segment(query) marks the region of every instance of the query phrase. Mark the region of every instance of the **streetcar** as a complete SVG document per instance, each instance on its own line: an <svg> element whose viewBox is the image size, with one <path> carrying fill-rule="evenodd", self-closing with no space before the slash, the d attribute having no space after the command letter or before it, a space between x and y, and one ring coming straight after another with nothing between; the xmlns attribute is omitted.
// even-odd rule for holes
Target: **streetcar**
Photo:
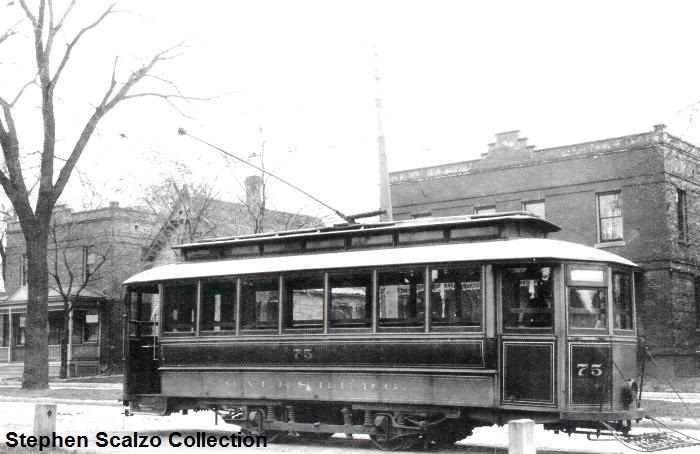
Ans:
<svg viewBox="0 0 700 454"><path fill-rule="evenodd" d="M554 431L627 434L633 422L647 416L640 404L635 315L635 263L600 249L546 238L560 227L542 218L523 212L503 213L359 224L211 239L177 246L180 262L143 271L124 282L126 311L124 404L128 413L164 414L212 409L224 421L239 426L243 432L271 437L288 434L315 437L338 433L367 434L382 449L451 443L469 436L474 428L526 417Z"/></svg>

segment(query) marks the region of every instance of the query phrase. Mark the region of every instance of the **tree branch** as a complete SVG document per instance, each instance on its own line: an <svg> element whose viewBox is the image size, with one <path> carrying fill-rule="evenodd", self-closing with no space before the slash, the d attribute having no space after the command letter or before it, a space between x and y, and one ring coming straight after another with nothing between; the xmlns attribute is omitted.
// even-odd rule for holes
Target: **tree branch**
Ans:
<svg viewBox="0 0 700 454"><path fill-rule="evenodd" d="M17 27L19 23L19 22L12 26L2 34L0 34L0 44L12 36L18 33Z"/></svg>
<svg viewBox="0 0 700 454"><path fill-rule="evenodd" d="M52 197L51 204L57 201L66 185L71 173L89 140L102 117L106 114L125 98L133 87L147 75L158 62L172 58L168 54L182 45L181 43L158 53L145 65L141 68L133 72L119 90L115 94L114 91L117 84L116 79L116 68L117 60L115 59L110 86L107 91L100 104L95 109L91 117L84 127L65 164L61 169L54 185L51 196Z"/></svg>
<svg viewBox="0 0 700 454"><path fill-rule="evenodd" d="M38 27L37 26L37 21L36 17L32 14L30 10L26 4L25 0L19 0L19 2L27 17L31 22L34 28Z"/></svg>
<svg viewBox="0 0 700 454"><path fill-rule="evenodd" d="M81 29L71 42L67 44L66 50L62 58L58 68L51 81L52 86L56 86L59 78L69 59L74 48L86 32L98 26L113 10L116 4L111 4L93 23ZM58 26L62 26L64 20L70 10L71 10L73 6L71 3ZM51 32L48 36L52 37Z"/></svg>
<svg viewBox="0 0 700 454"><path fill-rule="evenodd" d="M54 39L57 34L63 26L65 20L72 10L76 3L76 0L72 0L55 26L54 27L54 23L53 0L49 0L50 21L49 30L48 37L47 35L46 53L50 55Z"/></svg>
<svg viewBox="0 0 700 454"><path fill-rule="evenodd" d="M194 100L201 101L205 101L210 99L183 96L178 94L165 94L154 92L143 92L135 94L125 96L121 99L124 101L126 100L144 97L154 97L159 98L164 100L178 113L184 117L190 119L195 119L191 116L182 111L171 99L180 99L188 101L192 101Z"/></svg>
<svg viewBox="0 0 700 454"><path fill-rule="evenodd" d="M16 96L15 97L9 104L10 107L14 107L15 105L21 97L25 90L31 85L36 84L36 75L34 78L23 85Z"/></svg>
<svg viewBox="0 0 700 454"><path fill-rule="evenodd" d="M19 157L19 145L18 138L10 103L0 96L0 106L4 113L6 128L0 120L0 144L9 176L0 171L0 182L17 210L27 211L31 212L31 208L28 201L22 201L17 192L21 192L26 191L26 186L24 180L23 173Z"/></svg>

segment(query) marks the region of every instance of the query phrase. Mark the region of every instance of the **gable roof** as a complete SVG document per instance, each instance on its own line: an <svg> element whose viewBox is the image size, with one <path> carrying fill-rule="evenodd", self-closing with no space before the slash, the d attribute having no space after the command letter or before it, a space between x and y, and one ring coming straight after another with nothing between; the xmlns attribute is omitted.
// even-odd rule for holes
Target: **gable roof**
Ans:
<svg viewBox="0 0 700 454"><path fill-rule="evenodd" d="M246 204L239 202L231 202L218 199L209 199L205 201L200 198L191 198L185 187L182 199L198 204L203 211L196 227L197 232L192 240L200 240L206 238L227 237L252 234L253 228L249 212ZM142 258L146 261L153 261L157 255L171 243L178 244L183 241L172 241L173 234L189 220L182 216L182 206L175 206L163 223L161 227L145 250ZM292 230L323 224L318 217L283 211L266 209L265 214L266 224L265 231ZM184 242L190 242L190 237Z"/></svg>

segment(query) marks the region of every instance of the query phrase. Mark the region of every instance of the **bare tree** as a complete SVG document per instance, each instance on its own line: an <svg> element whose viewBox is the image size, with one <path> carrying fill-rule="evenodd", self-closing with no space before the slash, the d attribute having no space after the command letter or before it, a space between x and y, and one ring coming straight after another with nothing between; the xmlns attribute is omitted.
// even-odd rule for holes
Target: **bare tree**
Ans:
<svg viewBox="0 0 700 454"><path fill-rule="evenodd" d="M11 97L0 96L0 140L6 171L0 171L0 182L16 213L25 239L28 265L28 304L26 353L22 385L26 389L48 389L48 287L49 277L47 249L49 239L52 210L63 191L76 165L101 120L119 104L126 100L149 96L158 96L168 101L183 96L166 80L167 90L175 90L174 94L150 92L134 92L134 87L152 72L153 68L161 61L174 57L178 46L157 53L141 67L131 72L123 79L117 76L120 61L115 57L110 77L102 96L98 101L67 154L67 158L57 161L56 146L57 125L55 109L56 91L66 68L72 61L73 52L89 33L116 11L114 5L109 6L94 20L83 27L63 45L58 43L56 39L73 12L77 0L71 0L60 15L55 9L53 0L38 0L36 7L32 8L23 0L8 3L8 7L19 7L31 27L32 44L29 48L36 66L29 74L28 81ZM24 93L34 85L40 93L41 126L29 129L43 138L40 153L39 184L34 207L25 180L25 173L31 173L20 157L21 143L18 125L15 121L16 106ZM19 23L0 35L0 46L19 35ZM62 101L70 101L64 96Z"/></svg>
<svg viewBox="0 0 700 454"><path fill-rule="evenodd" d="M63 327L60 342L60 378L67 378L67 369L70 314L81 294L86 288L102 279L99 269L112 258L114 242L114 234L110 235L112 241L104 242L85 246L85 238L76 232L73 221L57 227L55 217L51 227L50 237L53 254L52 266L49 272L52 283L48 284L60 294L63 301ZM89 254L92 260L76 260L74 256L85 252Z"/></svg>

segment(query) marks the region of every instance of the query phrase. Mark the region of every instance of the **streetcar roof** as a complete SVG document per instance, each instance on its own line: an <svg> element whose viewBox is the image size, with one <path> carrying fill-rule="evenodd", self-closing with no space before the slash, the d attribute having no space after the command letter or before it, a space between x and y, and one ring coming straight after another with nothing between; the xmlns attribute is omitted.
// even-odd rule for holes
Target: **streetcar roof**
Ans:
<svg viewBox="0 0 700 454"><path fill-rule="evenodd" d="M550 221L528 212L513 211L497 213L419 218L409 220L389 221L370 223L342 224L322 227L270 232L227 237L211 238L202 239L195 242L173 246L174 249L181 249L200 248L204 246L218 246L245 243L253 243L276 242L304 238L315 238L342 235L360 235L370 233L378 234L405 231L423 230L444 227L476 227L484 225L496 225L507 222L515 222L534 226L543 232L549 233L559 231L560 227Z"/></svg>
<svg viewBox="0 0 700 454"><path fill-rule="evenodd" d="M500 240L466 243L349 251L300 255L291 255L271 257L260 257L245 259L186 262L156 267L137 274L126 280L124 284L196 278L298 271L421 264L459 262L481 262L518 260L555 261L586 261L601 262L636 267L634 263L620 256L598 249L574 243L556 240L533 238L523 238L508 240Z"/></svg>

